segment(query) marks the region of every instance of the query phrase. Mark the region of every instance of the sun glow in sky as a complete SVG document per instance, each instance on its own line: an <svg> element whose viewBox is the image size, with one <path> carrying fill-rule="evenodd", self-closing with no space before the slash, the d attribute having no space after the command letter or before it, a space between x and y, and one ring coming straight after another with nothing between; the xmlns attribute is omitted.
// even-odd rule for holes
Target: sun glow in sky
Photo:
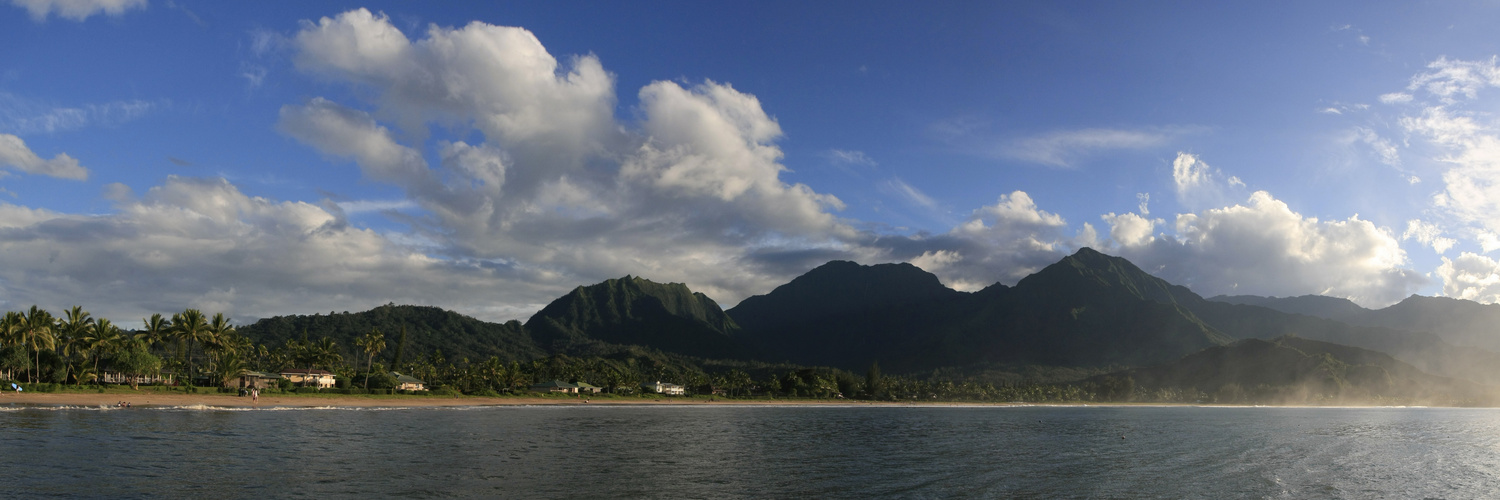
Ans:
<svg viewBox="0 0 1500 500"><path fill-rule="evenodd" d="M915 263L961 291L1011 283L1084 246L1128 258L1150 272L1202 294L1332 295L1380 308L1415 293L1500 302L1500 35L1500 5L1482 2L1085 3L1054 5L793 2L717 3L263 2L239 3L139 0L8 0L0 16L0 309L83 307L127 325L148 314L196 307L246 320L273 315L366 309L387 302L436 305L489 320L523 319L572 287L628 274L687 284L730 306L832 259Z"/></svg>

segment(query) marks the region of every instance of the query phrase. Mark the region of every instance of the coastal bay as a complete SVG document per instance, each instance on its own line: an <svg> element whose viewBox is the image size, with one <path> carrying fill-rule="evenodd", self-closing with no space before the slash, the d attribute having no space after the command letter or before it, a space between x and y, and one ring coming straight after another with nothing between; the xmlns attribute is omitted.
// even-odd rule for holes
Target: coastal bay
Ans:
<svg viewBox="0 0 1500 500"><path fill-rule="evenodd" d="M138 407L134 409L0 406L0 448L27 452L0 454L0 479L13 491L32 495L177 498L320 498L353 496L555 498L1278 498L1480 498L1500 487L1499 422L1493 409L1409 408L1034 406L725 405L665 403L654 405L531 405L416 407L279 407L265 411L241 407Z"/></svg>

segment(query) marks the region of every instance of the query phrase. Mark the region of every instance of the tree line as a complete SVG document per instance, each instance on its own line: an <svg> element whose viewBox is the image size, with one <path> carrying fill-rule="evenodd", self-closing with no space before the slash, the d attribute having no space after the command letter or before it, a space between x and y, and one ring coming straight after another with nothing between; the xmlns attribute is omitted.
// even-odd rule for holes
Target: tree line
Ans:
<svg viewBox="0 0 1500 500"><path fill-rule="evenodd" d="M429 390L448 394L493 395L524 393L535 383L556 380L587 383L613 394L639 393L642 385L658 381L683 385L689 393L730 397L788 397L884 400L993 401L1057 402L1066 401L1183 400L1203 395L1145 391L1134 387L1132 380L1107 378L1083 383L1053 384L998 384L934 376L922 377L883 375L876 363L862 376L845 370L747 361L709 360L670 355L639 348L627 348L599 356L550 355L526 360L446 358L440 348L427 353L407 353L408 328L400 327L391 338L375 328L344 347L330 337L290 339L276 346L255 343L240 333L221 312L210 315L191 308L167 317L157 313L142 319L139 328L126 329L75 306L57 316L34 305L27 311L8 311L0 321L0 377L33 383L84 384L125 383L137 388L140 383L229 387L249 372L281 373L287 369L328 370L344 388L389 388L397 385L391 370L422 379Z"/></svg>

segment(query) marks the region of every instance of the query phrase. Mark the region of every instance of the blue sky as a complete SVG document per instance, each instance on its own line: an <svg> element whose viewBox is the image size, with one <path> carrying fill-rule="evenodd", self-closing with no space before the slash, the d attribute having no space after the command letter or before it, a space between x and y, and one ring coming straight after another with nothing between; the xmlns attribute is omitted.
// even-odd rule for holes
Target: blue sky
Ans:
<svg viewBox="0 0 1500 500"><path fill-rule="evenodd" d="M360 310L388 302L438 305L486 319L523 319L572 287L628 274L687 284L730 306L832 259L916 263L959 290L1010 283L1086 245L1119 256L1202 294L1334 295L1379 308L1414 293L1500 301L1500 125L1494 3L1108 3L1044 4L770 3L707 6L701 3L223 3L134 0L14 0L0 7L0 295L0 308L81 306L118 321L191 307L224 312L242 321L278 314Z"/></svg>

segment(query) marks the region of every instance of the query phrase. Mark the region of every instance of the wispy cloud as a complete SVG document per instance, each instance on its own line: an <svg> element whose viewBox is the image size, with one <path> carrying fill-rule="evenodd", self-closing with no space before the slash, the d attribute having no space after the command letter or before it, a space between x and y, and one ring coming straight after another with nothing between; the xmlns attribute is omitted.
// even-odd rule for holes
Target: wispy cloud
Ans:
<svg viewBox="0 0 1500 500"><path fill-rule="evenodd" d="M50 15L55 14L59 17L81 22L93 15L101 13L117 17L123 15L126 10L137 8L146 8L147 0L10 0L11 5L26 9L35 22L44 22Z"/></svg>
<svg viewBox="0 0 1500 500"><path fill-rule="evenodd" d="M116 126L142 117L157 109L170 105L170 101L122 100L103 103L93 103L76 106L51 106L8 93L0 92L0 132L19 134L50 133L74 130L92 126Z"/></svg>
<svg viewBox="0 0 1500 500"><path fill-rule="evenodd" d="M414 201L402 199L404 200L359 200L338 202L334 204L347 215L356 215L366 213L406 210L418 208L418 205Z"/></svg>
<svg viewBox="0 0 1500 500"><path fill-rule="evenodd" d="M1012 140L1000 148L1001 155L1025 161L1061 168L1069 168L1085 157L1100 151L1111 150L1134 150L1166 146L1176 137L1201 130L1193 127L1170 127L1132 130L1102 128L1056 131L1041 135Z"/></svg>
<svg viewBox="0 0 1500 500"><path fill-rule="evenodd" d="M1414 96L1412 94L1399 92L1381 94L1377 99L1384 104L1403 104L1411 102Z"/></svg>
<svg viewBox="0 0 1500 500"><path fill-rule="evenodd" d="M1337 32L1346 32L1354 35L1356 41L1362 45L1368 46L1372 40L1370 36L1364 34L1362 30L1350 24L1343 24L1330 27L1330 31Z"/></svg>
<svg viewBox="0 0 1500 500"><path fill-rule="evenodd" d="M913 204L929 210L938 210L939 206L936 200L920 190L912 186L899 178L892 178L881 184L880 189L884 192L898 196L904 200Z"/></svg>
<svg viewBox="0 0 1500 500"><path fill-rule="evenodd" d="M878 164L863 152L855 150L830 149L822 155L834 163L849 165L853 165L874 166Z"/></svg>
<svg viewBox="0 0 1500 500"><path fill-rule="evenodd" d="M246 62L242 62L240 68L240 76L247 80L248 87L252 88L257 88L261 86L268 74L268 69L263 66Z"/></svg>

